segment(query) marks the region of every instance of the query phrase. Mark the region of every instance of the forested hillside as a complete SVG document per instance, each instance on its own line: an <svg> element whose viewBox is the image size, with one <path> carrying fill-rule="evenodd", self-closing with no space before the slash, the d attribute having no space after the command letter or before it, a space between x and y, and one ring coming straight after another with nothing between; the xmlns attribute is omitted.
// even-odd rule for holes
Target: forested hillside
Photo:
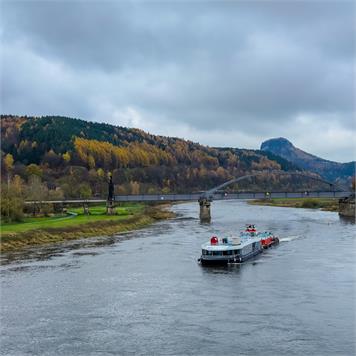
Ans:
<svg viewBox="0 0 356 356"><path fill-rule="evenodd" d="M270 169L294 170L298 168L285 160L269 152L228 148L213 148L177 138L152 135L137 129L132 129L100 123L87 122L82 120L56 116L38 117L3 116L1 118L1 160L3 181L8 177L23 189L27 189L26 198L51 197L60 197L73 198L95 196L105 197L107 193L107 174L112 172L116 194L129 194L163 192L189 192L205 190L238 176L251 172ZM276 177L271 184L279 184Z"/></svg>

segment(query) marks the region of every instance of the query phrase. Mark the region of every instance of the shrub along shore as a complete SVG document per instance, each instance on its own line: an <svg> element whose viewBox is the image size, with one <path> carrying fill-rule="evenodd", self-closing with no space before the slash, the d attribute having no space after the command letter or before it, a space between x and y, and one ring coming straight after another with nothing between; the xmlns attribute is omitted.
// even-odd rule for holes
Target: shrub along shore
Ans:
<svg viewBox="0 0 356 356"><path fill-rule="evenodd" d="M159 220L168 219L174 217L174 213L166 209L167 205L152 206L148 206L141 204L131 204L133 205L117 208L117 215L109 216L105 214L105 206L99 206L90 209L92 215L84 215L81 209L68 209L71 215L63 216L24 218L23 222L7 224L9 223L1 224L1 239L0 246L1 252L5 252L18 250L29 247L89 237L110 235L135 230L141 228Z"/></svg>
<svg viewBox="0 0 356 356"><path fill-rule="evenodd" d="M286 199L282 198L273 198L271 199L261 199L249 201L249 204L256 205L272 206L283 207L304 208L309 209L320 209L325 211L329 211L338 212L338 199L328 198L290 198Z"/></svg>

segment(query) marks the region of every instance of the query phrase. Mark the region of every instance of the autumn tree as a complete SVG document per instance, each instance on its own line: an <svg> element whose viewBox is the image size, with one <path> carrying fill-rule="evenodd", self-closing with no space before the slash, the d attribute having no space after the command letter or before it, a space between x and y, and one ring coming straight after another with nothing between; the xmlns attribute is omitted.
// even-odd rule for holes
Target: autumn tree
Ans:
<svg viewBox="0 0 356 356"><path fill-rule="evenodd" d="M5 170L6 168L7 172L11 172L12 168L13 168L14 160L12 154L8 153L5 157L4 160Z"/></svg>
<svg viewBox="0 0 356 356"><path fill-rule="evenodd" d="M28 177L35 176L42 177L43 171L37 164L31 164L26 167L26 173Z"/></svg>
<svg viewBox="0 0 356 356"><path fill-rule="evenodd" d="M87 199L91 197L92 195L92 191L88 183L83 183L79 185L78 189L79 197L83 199Z"/></svg>
<svg viewBox="0 0 356 356"><path fill-rule="evenodd" d="M69 164L70 160L71 160L71 156L69 152L66 152L62 154L62 157L65 163L68 164Z"/></svg>
<svg viewBox="0 0 356 356"><path fill-rule="evenodd" d="M6 186L3 183L1 186L1 215L7 222L16 221L21 221L23 216L24 198L23 194L24 188L23 181L19 176L15 175L12 179L9 180Z"/></svg>
<svg viewBox="0 0 356 356"><path fill-rule="evenodd" d="M135 181L132 181L130 182L131 194L138 195L140 192L140 185L139 183Z"/></svg>
<svg viewBox="0 0 356 356"><path fill-rule="evenodd" d="M48 189L46 185L41 181L41 177L37 175L34 174L29 177L29 183L27 187L26 195L26 199L28 200L35 201L39 201L46 200L47 198L48 193Z"/></svg>
<svg viewBox="0 0 356 356"><path fill-rule="evenodd" d="M14 160L12 155L10 153L6 155L4 159L4 164L7 174L7 180L9 186L10 182L11 173L13 169Z"/></svg>

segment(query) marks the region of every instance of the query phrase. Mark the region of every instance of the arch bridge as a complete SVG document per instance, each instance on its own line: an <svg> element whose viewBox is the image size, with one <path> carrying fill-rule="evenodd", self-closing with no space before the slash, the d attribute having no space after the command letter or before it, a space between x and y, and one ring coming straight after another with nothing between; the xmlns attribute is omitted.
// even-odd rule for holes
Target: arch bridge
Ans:
<svg viewBox="0 0 356 356"><path fill-rule="evenodd" d="M337 184L325 180L319 177L314 177L299 171L293 172L280 171L274 170L276 171L264 171L253 174L246 175L232 179L209 190L201 194L199 198L200 212L200 220L203 222L209 222L211 219L210 205L213 200L228 198L229 199L250 199L273 198L290 198L313 197L343 197L349 194L348 189ZM314 192L305 191L303 192L281 192L247 193L234 193L230 194L224 193L217 193L226 187L251 178L262 177L268 178L268 175L273 175L271 174L279 176L298 176L312 180L321 183L325 184L329 187L329 191L321 192L320 191Z"/></svg>

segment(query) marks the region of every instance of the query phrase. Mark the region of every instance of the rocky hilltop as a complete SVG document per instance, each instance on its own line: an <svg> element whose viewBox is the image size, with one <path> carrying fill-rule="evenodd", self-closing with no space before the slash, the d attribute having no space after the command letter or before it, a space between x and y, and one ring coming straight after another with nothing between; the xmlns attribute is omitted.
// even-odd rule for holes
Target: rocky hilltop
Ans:
<svg viewBox="0 0 356 356"><path fill-rule="evenodd" d="M306 152L294 146L290 141L285 138L279 137L281 138L275 138L264 141L261 145L261 151L270 152L281 157L298 166L301 168L318 174L325 179L332 182L347 183L348 185L355 174L355 161L347 163L341 163L327 160Z"/></svg>

